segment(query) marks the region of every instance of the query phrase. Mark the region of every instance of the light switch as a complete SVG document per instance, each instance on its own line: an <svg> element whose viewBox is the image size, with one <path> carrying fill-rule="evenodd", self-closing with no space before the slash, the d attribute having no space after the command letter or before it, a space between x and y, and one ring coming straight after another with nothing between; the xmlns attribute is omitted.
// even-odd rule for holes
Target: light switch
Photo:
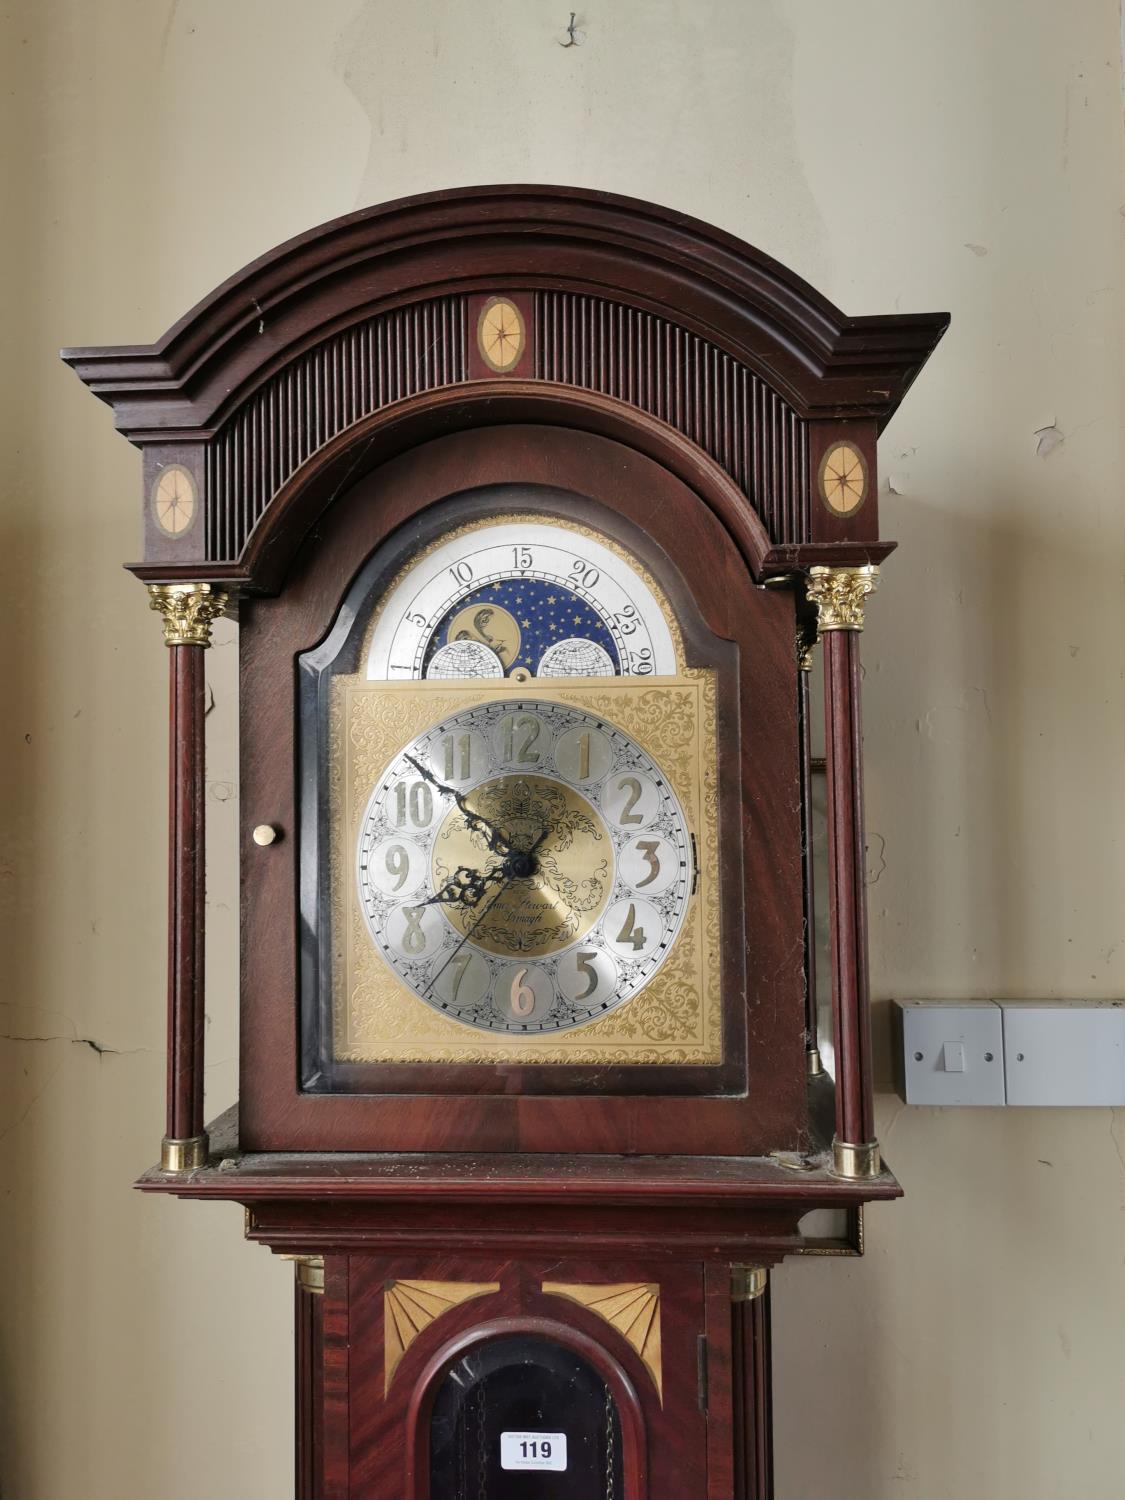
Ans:
<svg viewBox="0 0 1125 1500"><path fill-rule="evenodd" d="M1002 1016L999 1007L991 1001L967 1002L912 1001L894 1003L900 1039L895 1053L899 1064L899 1092L909 1104L956 1106L1001 1106L1005 1104L1005 1084Z"/></svg>
<svg viewBox="0 0 1125 1500"><path fill-rule="evenodd" d="M963 1073L965 1069L965 1052L964 1043L957 1041L945 1041L943 1048L944 1068L947 1073Z"/></svg>

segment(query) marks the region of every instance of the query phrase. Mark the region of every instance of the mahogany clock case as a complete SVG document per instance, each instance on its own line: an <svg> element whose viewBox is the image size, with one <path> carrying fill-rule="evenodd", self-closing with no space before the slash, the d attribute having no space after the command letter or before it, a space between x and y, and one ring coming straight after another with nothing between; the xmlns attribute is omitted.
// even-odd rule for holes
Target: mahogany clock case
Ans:
<svg viewBox="0 0 1125 1500"><path fill-rule="evenodd" d="M299 549L278 598L244 600L240 610L243 906L241 1133L248 1149L689 1152L741 1155L804 1144L806 1124L803 1073L803 957L787 937L802 921L793 593L755 588L745 560L704 496L652 459L607 437L535 423L510 423L434 438L354 479ZM655 576L675 611L687 665L716 671L723 1049L718 1066L381 1065L334 1062L330 1040L331 995L324 856L327 699L333 673L354 670L363 633L386 585L407 559L452 527L514 510L586 525L619 543ZM284 835L266 850L255 846L251 830L265 822Z"/></svg>

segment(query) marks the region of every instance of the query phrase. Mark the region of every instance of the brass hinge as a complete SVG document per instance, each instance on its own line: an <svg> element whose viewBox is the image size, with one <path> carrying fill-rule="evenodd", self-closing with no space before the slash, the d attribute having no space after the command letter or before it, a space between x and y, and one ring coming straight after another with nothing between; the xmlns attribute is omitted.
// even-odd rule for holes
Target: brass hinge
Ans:
<svg viewBox="0 0 1125 1500"><path fill-rule="evenodd" d="M703 1333L697 1336L697 1395L699 1410L706 1415L709 1406L708 1373L708 1355L707 1338Z"/></svg>

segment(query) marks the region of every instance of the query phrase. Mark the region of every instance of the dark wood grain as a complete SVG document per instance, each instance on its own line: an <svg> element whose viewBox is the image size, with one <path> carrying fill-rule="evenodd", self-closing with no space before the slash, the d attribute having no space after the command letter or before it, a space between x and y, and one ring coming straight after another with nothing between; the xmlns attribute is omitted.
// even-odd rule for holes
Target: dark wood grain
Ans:
<svg viewBox="0 0 1125 1500"><path fill-rule="evenodd" d="M707 499L640 453L600 438L566 429L516 424L462 433L424 446L356 480L336 502L292 568L280 599L246 601L241 618L241 749L243 772L242 1139L251 1149L432 1150L554 1150L563 1141L574 1151L674 1152L688 1150L745 1155L808 1144L804 1073L804 1010L794 601L791 593L752 588L744 560ZM614 1096L610 1076L602 1094L548 1098L500 1090L498 1076L483 1068L477 1089L457 1088L453 1076L443 1091L457 1106L436 1110L430 1098L440 1082L432 1069L424 1093L322 1095L298 1090L298 959L294 659L324 636L356 568L387 538L448 495L513 482L551 487L598 506L612 534L615 514L649 539L651 565L673 598L690 602L711 634L738 647L737 679L719 689L725 1053L745 1070L728 1097L700 1096L697 1082L686 1078L680 1094ZM276 825L289 834L265 851L254 848L250 832L260 821ZM749 892L747 919L738 903Z"/></svg>
<svg viewBox="0 0 1125 1500"><path fill-rule="evenodd" d="M196 1137L204 1130L204 1085L203 1061L205 1020L204 963L205 929L205 853L204 648L196 645L168 646L170 675L169 868L167 1113L166 1135L175 1141Z"/></svg>
<svg viewBox="0 0 1125 1500"><path fill-rule="evenodd" d="M867 933L859 632L852 630L829 630L823 634L826 734L826 757L832 1002L836 1064L836 1132L838 1140L860 1146L875 1141Z"/></svg>
<svg viewBox="0 0 1125 1500"><path fill-rule="evenodd" d="M324 1459L323 1446L324 1384L323 1295L306 1289L297 1281L295 1286L294 1324L295 1330L295 1448L296 1500L321 1500Z"/></svg>
<svg viewBox="0 0 1125 1500"><path fill-rule="evenodd" d="M771 1322L771 1289L768 1280L765 1291L753 1300L736 1302L732 1305L734 1397L736 1416L733 1426L735 1441L735 1500L774 1500Z"/></svg>

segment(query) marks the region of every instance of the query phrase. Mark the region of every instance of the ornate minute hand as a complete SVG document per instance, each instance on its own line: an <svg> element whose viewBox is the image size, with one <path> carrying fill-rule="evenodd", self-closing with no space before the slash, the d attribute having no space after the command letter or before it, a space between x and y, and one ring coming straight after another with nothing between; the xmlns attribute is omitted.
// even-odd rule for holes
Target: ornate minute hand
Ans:
<svg viewBox="0 0 1125 1500"><path fill-rule="evenodd" d="M490 852L507 855L513 852L511 845L498 828L469 807L464 795L451 786L441 782L423 765L408 753L404 758L417 770L419 774L437 790L452 797L471 829L484 832Z"/></svg>

